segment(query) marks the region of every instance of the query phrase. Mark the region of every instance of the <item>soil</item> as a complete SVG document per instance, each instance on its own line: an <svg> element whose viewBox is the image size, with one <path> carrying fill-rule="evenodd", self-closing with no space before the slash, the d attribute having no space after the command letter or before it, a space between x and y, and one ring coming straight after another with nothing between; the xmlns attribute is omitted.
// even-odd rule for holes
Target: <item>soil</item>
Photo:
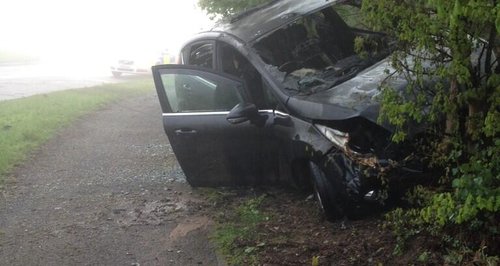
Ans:
<svg viewBox="0 0 500 266"><path fill-rule="evenodd" d="M214 220L222 222L220 217L231 217L230 213L235 211L244 201L265 195L265 199L259 209L268 218L259 223L251 239L239 238L234 243L235 248L244 250L250 247L256 250L255 254L259 265L267 266L276 265L311 265L315 256L319 265L443 265L440 242L429 238L420 237L408 242L404 254L398 255L394 253L397 242L393 232L384 226L384 214L388 209L375 206L368 212L354 220L345 219L332 222L327 221L321 212L313 196L303 192L272 188L266 188L249 191L230 189L224 193L225 197L217 201L212 213L219 213L219 218L214 215ZM425 252L427 258L419 257Z"/></svg>
<svg viewBox="0 0 500 266"><path fill-rule="evenodd" d="M273 201L265 201L263 208L266 212L273 214L273 218L261 225L260 230L270 239L274 239L262 251L260 255L262 264L273 265L311 265L313 257L318 257L319 265L380 265L390 265L394 244L394 238L389 230L385 230L382 226L383 219L377 214L354 221L345 219L331 223L326 221L313 198L298 194L291 194L291 192L276 192L271 194ZM276 256L276 251L280 251L280 257ZM408 265L400 261L401 265Z"/></svg>
<svg viewBox="0 0 500 266"><path fill-rule="evenodd" d="M71 126L62 130L50 141L44 145L13 172L0 200L0 265L223 265L208 238L212 229L212 221L201 208L203 200L187 184L162 128L159 105L156 95L152 92L145 96L123 100L79 119Z"/></svg>

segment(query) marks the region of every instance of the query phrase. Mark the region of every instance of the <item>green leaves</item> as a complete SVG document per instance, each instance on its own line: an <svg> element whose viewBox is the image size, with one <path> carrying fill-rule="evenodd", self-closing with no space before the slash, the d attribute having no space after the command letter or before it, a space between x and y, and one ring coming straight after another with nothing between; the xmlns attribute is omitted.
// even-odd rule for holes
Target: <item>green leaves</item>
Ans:
<svg viewBox="0 0 500 266"><path fill-rule="evenodd" d="M442 186L435 188L431 195L422 192L427 200L412 193L413 209L395 211L388 216L388 220L399 239L406 239L420 231L433 235L444 235L448 232L462 232L466 235L472 230L481 237L478 244L499 232L495 219L500 212L500 77L499 68L494 65L495 58L500 58L500 2L495 0L373 0L363 2L366 24L385 31L398 40L398 51L393 54L392 66L400 77L405 77L409 84L404 95L399 93L387 83L382 91L382 104L379 122L387 121L395 126L394 142L404 140L410 122L421 122L436 126L432 129L440 138L437 145L429 147L433 156L433 164L447 169Z"/></svg>
<svg viewBox="0 0 500 266"><path fill-rule="evenodd" d="M260 248L264 247L266 243L258 240L262 237L255 233L258 224L269 219L267 215L260 210L262 205L266 198L265 194L260 196L248 199L237 206L225 210L226 214L222 217L219 220L214 237L219 249L225 255L229 265L257 265L257 259L256 255Z"/></svg>

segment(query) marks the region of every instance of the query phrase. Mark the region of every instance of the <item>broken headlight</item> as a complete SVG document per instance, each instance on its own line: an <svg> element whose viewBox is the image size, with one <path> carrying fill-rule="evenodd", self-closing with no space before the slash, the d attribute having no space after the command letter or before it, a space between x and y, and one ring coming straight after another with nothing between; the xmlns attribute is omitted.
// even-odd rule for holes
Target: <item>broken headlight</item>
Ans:
<svg viewBox="0 0 500 266"><path fill-rule="evenodd" d="M347 149L347 145L349 140L349 134L335 129L330 128L326 126L315 124L316 128L329 140L337 146L342 149Z"/></svg>

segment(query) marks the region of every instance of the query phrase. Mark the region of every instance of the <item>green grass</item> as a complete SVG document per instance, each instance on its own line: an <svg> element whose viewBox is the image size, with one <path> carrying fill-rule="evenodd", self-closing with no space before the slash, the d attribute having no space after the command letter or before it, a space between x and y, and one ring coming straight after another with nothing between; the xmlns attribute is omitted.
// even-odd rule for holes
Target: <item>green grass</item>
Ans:
<svg viewBox="0 0 500 266"><path fill-rule="evenodd" d="M142 79L124 83L103 85L89 88L63 91L12 100L0 101L0 186L4 181L6 175L18 163L25 159L28 154L54 135L57 130L73 121L80 116L113 101L132 96L152 91L154 87L151 79Z"/></svg>
<svg viewBox="0 0 500 266"><path fill-rule="evenodd" d="M245 201L234 208L230 208L219 218L213 238L216 244L220 253L225 256L228 265L257 265L257 253L259 246L263 244L258 242L258 235L255 234L258 224L269 218L266 214L259 210L262 203L265 199L265 196L260 196Z"/></svg>

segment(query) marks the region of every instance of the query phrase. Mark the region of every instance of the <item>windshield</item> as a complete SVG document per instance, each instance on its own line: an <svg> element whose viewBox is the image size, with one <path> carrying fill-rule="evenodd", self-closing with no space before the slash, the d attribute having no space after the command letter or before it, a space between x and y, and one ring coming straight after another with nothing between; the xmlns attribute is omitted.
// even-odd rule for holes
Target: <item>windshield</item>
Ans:
<svg viewBox="0 0 500 266"><path fill-rule="evenodd" d="M268 71L285 84L287 89L299 93L312 93L324 90L349 79L356 75L359 71L388 55L388 47L384 42L384 34L367 31L354 27L353 18L355 7L346 5L334 5L303 17L277 30L270 35L258 41L254 46L264 62L268 65ZM363 49L355 49L355 42Z"/></svg>

